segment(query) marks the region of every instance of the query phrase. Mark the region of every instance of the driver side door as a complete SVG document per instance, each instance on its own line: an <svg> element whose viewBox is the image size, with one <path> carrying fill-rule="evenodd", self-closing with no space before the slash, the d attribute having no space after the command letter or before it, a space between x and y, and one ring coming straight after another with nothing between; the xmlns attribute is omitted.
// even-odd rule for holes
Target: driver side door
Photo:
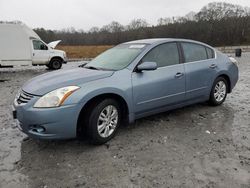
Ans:
<svg viewBox="0 0 250 188"><path fill-rule="evenodd" d="M48 48L42 41L35 39L36 40L32 40L33 49L32 54L32 58L33 64L46 64L49 60L49 54L50 56Z"/></svg>
<svg viewBox="0 0 250 188"><path fill-rule="evenodd" d="M185 100L185 76L184 65L180 61L180 57L178 47L176 42L170 42L172 43L167 43L157 46L150 51L142 58L141 62L157 62L158 68L152 71L134 72L132 74L133 96L135 115L139 117L148 112L158 110L164 107L169 106L180 103Z"/></svg>

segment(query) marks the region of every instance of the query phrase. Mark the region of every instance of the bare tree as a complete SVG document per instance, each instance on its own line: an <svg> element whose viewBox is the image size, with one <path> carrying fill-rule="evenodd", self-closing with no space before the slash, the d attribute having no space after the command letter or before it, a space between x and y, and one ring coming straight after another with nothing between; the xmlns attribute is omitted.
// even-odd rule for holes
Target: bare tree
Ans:
<svg viewBox="0 0 250 188"><path fill-rule="evenodd" d="M198 13L191 12L182 17L160 18L156 26L150 26L146 20L142 19L134 19L126 26L121 25L119 22L114 21L100 28L96 27L91 28L87 33L82 30L76 30L73 28L69 28L58 31L46 30L42 28L34 29L44 41L47 42L54 40L63 39L62 44L73 45L114 45L122 42L144 38L171 37L188 38L206 42L212 45L227 45L250 44L250 10L248 7L244 7L227 3L210 3L202 8Z"/></svg>
<svg viewBox="0 0 250 188"><path fill-rule="evenodd" d="M142 28L148 27L149 25L146 20L142 19L135 19L131 21L127 27L127 30L134 30Z"/></svg>

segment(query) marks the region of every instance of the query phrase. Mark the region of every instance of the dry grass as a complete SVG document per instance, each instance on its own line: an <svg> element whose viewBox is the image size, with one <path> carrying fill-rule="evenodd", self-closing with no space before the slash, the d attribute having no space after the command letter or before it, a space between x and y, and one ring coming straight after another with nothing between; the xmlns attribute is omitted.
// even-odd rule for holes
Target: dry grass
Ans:
<svg viewBox="0 0 250 188"><path fill-rule="evenodd" d="M67 57L70 59L79 58L93 58L95 57L104 51L112 47L113 46L107 46L109 45L103 46L68 46L60 45L56 48L65 51L67 53Z"/></svg>

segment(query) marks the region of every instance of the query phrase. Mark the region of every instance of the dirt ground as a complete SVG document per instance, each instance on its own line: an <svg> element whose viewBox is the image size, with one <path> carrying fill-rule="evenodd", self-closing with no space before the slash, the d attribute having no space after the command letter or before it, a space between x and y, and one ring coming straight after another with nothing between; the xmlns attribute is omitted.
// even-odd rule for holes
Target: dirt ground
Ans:
<svg viewBox="0 0 250 188"><path fill-rule="evenodd" d="M108 49L114 46L108 45L97 45L99 46L91 45L86 46L82 45L78 46L70 45L71 46L64 45L60 45L55 48L61 50L62 50L66 52L68 58L73 59L82 59L87 58L87 59L96 57L98 55Z"/></svg>
<svg viewBox="0 0 250 188"><path fill-rule="evenodd" d="M28 79L48 71L43 67L32 67L8 69L0 69L0 187L16 188L21 187L43 188L60 187L199 187L223 187L227 188L250 187L250 58L250 54L244 54L239 60L240 78L236 87L221 107L210 107L206 103L194 105L142 119L131 125L122 127L114 139L102 146L93 146L84 141L73 140L63 141L41 141L30 139L18 130L11 114L11 105L16 92ZM78 64L72 63L63 67L67 69Z"/></svg>

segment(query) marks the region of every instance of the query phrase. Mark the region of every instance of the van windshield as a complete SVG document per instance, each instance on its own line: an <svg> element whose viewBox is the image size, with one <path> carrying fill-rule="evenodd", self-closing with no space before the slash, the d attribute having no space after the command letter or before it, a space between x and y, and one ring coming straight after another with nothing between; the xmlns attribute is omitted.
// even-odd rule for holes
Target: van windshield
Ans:
<svg viewBox="0 0 250 188"><path fill-rule="evenodd" d="M120 70L126 67L142 52L146 45L147 44L122 44L117 46L106 51L98 56L85 66L85 68L88 68L100 70Z"/></svg>

